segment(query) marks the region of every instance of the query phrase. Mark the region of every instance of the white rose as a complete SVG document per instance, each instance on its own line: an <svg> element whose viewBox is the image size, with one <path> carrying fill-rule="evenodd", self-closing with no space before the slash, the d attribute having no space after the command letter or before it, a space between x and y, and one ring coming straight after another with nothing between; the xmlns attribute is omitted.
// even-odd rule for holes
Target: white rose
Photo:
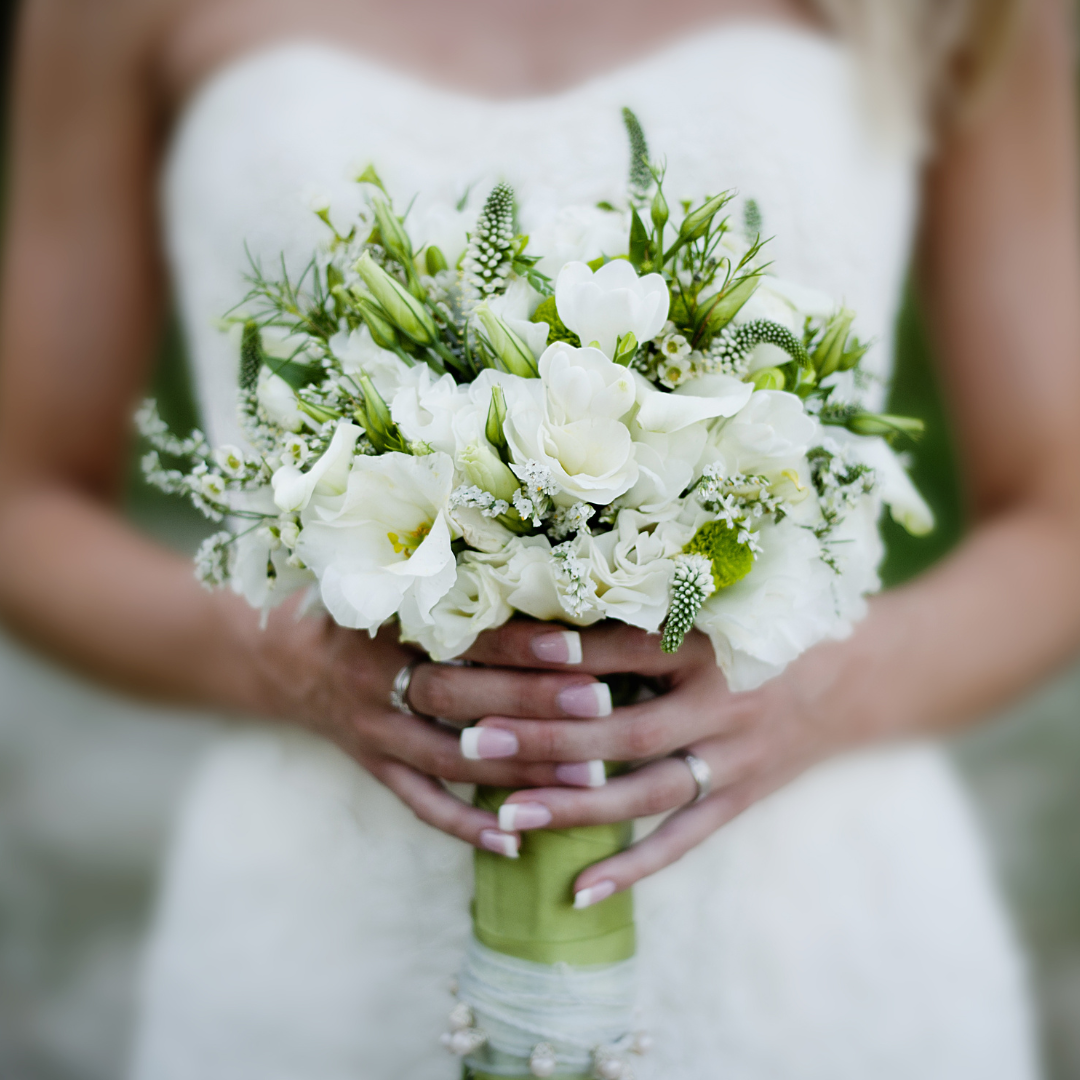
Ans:
<svg viewBox="0 0 1080 1080"><path fill-rule="evenodd" d="M549 468L560 489L574 500L606 504L625 492L636 482L638 472L631 435L623 419L635 404L635 382L631 373L594 348L575 348L560 341L550 346L539 359L540 379L519 379L504 384L508 412L505 433L515 461L520 466L532 459Z"/></svg>
<svg viewBox="0 0 1080 1080"><path fill-rule="evenodd" d="M346 372L363 370L371 379L379 393L389 402L411 369L394 353L376 345L367 326L363 325L358 329L347 332L343 330L332 336L328 343L331 351Z"/></svg>
<svg viewBox="0 0 1080 1080"><path fill-rule="evenodd" d="M319 577L323 602L336 621L345 626L366 629L371 633L408 602L414 621L429 621L431 608L454 584L456 572L446 508L453 483L453 462L442 452L420 457L397 453L355 457L344 497L328 500L315 496L304 512L303 529L295 551Z"/></svg>
<svg viewBox="0 0 1080 1080"><path fill-rule="evenodd" d="M613 356L618 338L632 332L639 342L649 341L661 331L667 319L670 298L667 285L662 276L654 273L640 277L627 260L616 259L600 267L594 274L584 262L570 262L558 274L555 288L556 306L563 323L579 336L583 344L598 342L601 350L609 357Z"/></svg>
<svg viewBox="0 0 1080 1080"><path fill-rule="evenodd" d="M674 567L672 559L692 536L694 530L671 520L653 526L649 518L632 510L622 510L611 531L596 535L581 534L574 543L581 557L588 561L592 579L596 587L595 605L603 615L655 633L666 615L670 599L669 590Z"/></svg>
<svg viewBox="0 0 1080 1080"><path fill-rule="evenodd" d="M275 505L283 512L301 511L316 493L325 497L340 496L345 492L357 440L362 433L362 428L345 422L337 428L326 451L305 474L295 465L286 464L277 469L271 479Z"/></svg>
<svg viewBox="0 0 1080 1080"><path fill-rule="evenodd" d="M429 622L413 622L410 611L403 611L402 640L417 642L435 660L440 662L454 658L467 650L482 631L502 625L512 616L514 610L507 601L504 587L492 566L466 551L458 564L454 585L431 609Z"/></svg>
<svg viewBox="0 0 1080 1080"><path fill-rule="evenodd" d="M635 417L637 424L646 431L666 433L676 432L705 420L734 416L748 403L754 391L753 386L731 376L719 374L707 374L685 382L672 392L658 391L640 374L636 381L639 407Z"/></svg>

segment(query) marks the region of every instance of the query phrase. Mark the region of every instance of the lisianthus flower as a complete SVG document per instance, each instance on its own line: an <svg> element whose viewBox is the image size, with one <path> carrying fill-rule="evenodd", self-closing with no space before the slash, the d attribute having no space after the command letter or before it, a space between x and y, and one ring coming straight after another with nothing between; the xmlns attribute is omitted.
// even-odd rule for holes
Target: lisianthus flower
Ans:
<svg viewBox="0 0 1080 1080"><path fill-rule="evenodd" d="M354 458L345 495L329 501L314 497L306 508L296 553L319 577L323 603L338 623L374 633L383 622L409 602L415 620L428 621L432 607L453 586L456 574L447 506L453 483L453 462L447 454L437 453L416 457L399 453Z"/></svg>

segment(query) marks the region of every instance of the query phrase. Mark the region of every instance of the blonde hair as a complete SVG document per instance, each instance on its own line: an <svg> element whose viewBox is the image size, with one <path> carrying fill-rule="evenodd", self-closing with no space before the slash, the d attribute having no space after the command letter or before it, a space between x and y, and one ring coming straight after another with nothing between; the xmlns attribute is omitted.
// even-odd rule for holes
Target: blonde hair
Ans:
<svg viewBox="0 0 1080 1080"><path fill-rule="evenodd" d="M917 132L924 140L943 127L964 120L983 99L1003 61L1019 25L1026 0L814 0L825 18L843 35L855 43L864 64L874 104L911 133Z"/></svg>

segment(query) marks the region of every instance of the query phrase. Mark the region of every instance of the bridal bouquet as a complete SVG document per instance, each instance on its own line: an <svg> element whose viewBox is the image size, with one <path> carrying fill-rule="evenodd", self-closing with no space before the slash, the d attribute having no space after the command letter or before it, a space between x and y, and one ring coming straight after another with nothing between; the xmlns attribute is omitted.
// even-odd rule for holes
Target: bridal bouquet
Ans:
<svg viewBox="0 0 1080 1080"><path fill-rule="evenodd" d="M187 493L205 514L230 526L207 540L197 556L198 575L208 586L227 584L264 612L301 587L341 625L374 633L389 620L436 661L450 661L516 613L581 626L612 618L661 635L661 648L675 652L693 627L708 636L732 690L754 688L820 639L845 636L878 582L880 505L915 533L930 529L931 516L889 444L919 429L914 420L870 413L859 406L867 344L852 333L854 315L828 297L772 275L763 257L760 210L748 200L736 225L733 192L670 208L661 169L650 163L639 124L627 109L632 165L623 202L561 209L553 227L522 235L512 188L499 182L472 221L460 253L417 241L372 167L357 178L368 197L360 217L342 232L322 205L328 238L299 279L253 266L249 294L231 319L239 341L240 417L248 445L212 448L198 431L183 440L170 434L149 401L138 418L153 448L143 461L147 477L168 491ZM569 887L580 870L629 843L629 825L527 833L516 862L478 851L472 941L446 1041L474 1076L631 1076L628 1053L644 1046L631 1030L633 919L629 893L576 912ZM476 803L495 810L508 792L480 789Z"/></svg>

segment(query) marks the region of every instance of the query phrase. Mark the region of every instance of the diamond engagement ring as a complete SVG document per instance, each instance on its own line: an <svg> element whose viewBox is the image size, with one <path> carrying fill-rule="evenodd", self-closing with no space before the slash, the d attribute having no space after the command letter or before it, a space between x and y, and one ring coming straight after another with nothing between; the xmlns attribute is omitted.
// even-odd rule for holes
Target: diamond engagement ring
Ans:
<svg viewBox="0 0 1080 1080"><path fill-rule="evenodd" d="M390 703L394 709L406 715L421 716L408 703L408 693L412 677L417 666L423 662L419 657L409 662L398 671L394 678L389 697Z"/></svg>
<svg viewBox="0 0 1080 1080"><path fill-rule="evenodd" d="M706 798L711 792L713 777L712 771L707 762L687 750L676 751L672 756L683 760L689 769L696 786L696 793L689 805L694 805Z"/></svg>

